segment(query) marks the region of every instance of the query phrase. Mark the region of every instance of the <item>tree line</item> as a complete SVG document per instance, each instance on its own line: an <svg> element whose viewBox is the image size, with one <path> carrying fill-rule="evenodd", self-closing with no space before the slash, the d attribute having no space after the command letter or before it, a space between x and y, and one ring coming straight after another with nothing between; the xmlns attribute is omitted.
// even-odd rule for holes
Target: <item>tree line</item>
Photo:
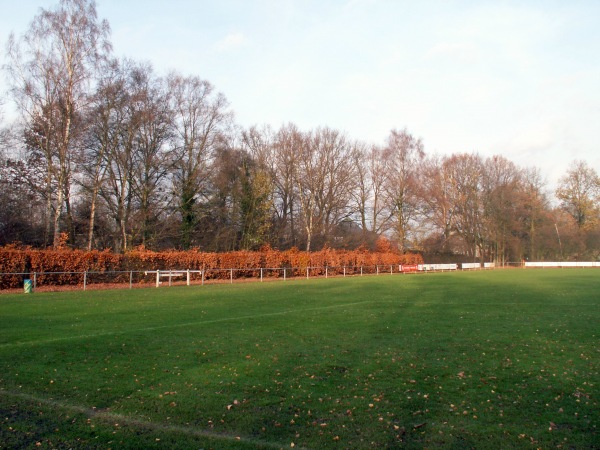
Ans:
<svg viewBox="0 0 600 450"><path fill-rule="evenodd" d="M113 57L109 23L99 20L93 0L61 0L55 8L41 9L23 36L9 38L5 71L11 88L8 97L18 108L19 120L4 124L0 138L2 161L0 168L0 245L18 242L36 247L58 247L66 243L73 248L127 251L140 246L153 250L198 248L204 251L254 250L266 245L281 249L296 247L303 249L374 247L377 237L388 236L400 252L415 250L432 255L462 255L466 259L500 261L582 258L600 257L600 178L585 161L573 161L552 197L538 168L522 168L501 156L486 157L469 153L444 156L426 153L422 141L405 129L392 129L382 145L367 144L326 126L303 131L291 122L276 128L267 125L242 128L235 123L233 111L225 96L206 80L174 72L159 77L148 63Z"/></svg>

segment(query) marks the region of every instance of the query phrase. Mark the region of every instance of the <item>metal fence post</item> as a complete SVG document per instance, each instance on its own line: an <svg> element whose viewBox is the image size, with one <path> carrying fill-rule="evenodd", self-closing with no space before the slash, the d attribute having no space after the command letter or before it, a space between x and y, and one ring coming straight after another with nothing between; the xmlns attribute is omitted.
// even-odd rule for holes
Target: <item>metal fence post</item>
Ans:
<svg viewBox="0 0 600 450"><path fill-rule="evenodd" d="M484 270L496 268L494 263L461 266L456 264L428 264L410 265L390 264L390 274L404 274L417 272L424 273L445 272L455 270L467 270L471 269ZM85 271L61 272L40 272L42 278L42 283L51 284L56 281L60 286L61 280L48 280L43 277L49 277L54 274L69 274L71 280L78 279L78 274L83 274L82 281L82 289L86 292L90 277L95 273L102 274L94 283L108 283L111 278L105 276L112 273L115 280L125 288L123 281L125 274L129 271L129 289L133 289L133 270L129 270L102 272L83 270ZM155 281L157 289L162 284L162 278L169 277L168 285L172 286L173 277L181 277L186 276L186 285L191 287L191 274L196 273L201 273L201 283L205 285L206 275L206 269L196 270L189 269L174 269L139 271L134 272L142 274L137 280L138 285L146 285L147 279L154 272L156 277ZM275 267L235 268L226 268L214 269L217 273L215 280L222 279L218 272L229 271L230 284L233 284L234 271L246 271L241 275L235 275L241 279L252 278L260 272L260 281L263 282L265 277L265 270L283 271L283 279L287 282L287 267ZM600 263L553 263L540 264L539 267L546 268L551 264L555 267L567 268L572 267L600 267ZM358 266L353 265L349 266L342 265L342 274L344 278L358 274L356 269L360 267L360 276L365 275L364 265ZM329 275L329 266L305 266L306 278L308 281L314 268L316 278L324 274L318 275L319 270L323 270L326 279ZM37 272L10 273L9 275L29 275L33 290L37 290ZM293 280L297 280L302 270L300 265L290 267ZM376 275L383 275L386 271L385 264L381 265L382 271L376 263ZM339 276L339 266L333 265L334 272L333 276ZM367 275L372 274L369 268L374 266L367 266ZM394 267L397 267L397 272L394 272ZM275 274L276 279L280 275Z"/></svg>

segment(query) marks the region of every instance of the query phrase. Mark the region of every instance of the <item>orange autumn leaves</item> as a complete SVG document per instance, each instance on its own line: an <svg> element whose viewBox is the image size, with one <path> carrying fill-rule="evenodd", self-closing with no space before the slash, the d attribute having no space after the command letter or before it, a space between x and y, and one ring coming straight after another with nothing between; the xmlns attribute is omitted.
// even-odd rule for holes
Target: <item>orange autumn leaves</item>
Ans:
<svg viewBox="0 0 600 450"><path fill-rule="evenodd" d="M265 246L259 251L235 251L223 253L203 252L198 250L153 252L140 247L121 255L107 250L102 251L94 250L90 251L65 249L47 250L39 250L11 245L0 248L0 273L25 274L38 273L38 281L42 281L45 273L62 272L47 279L56 285L75 285L83 283L83 272L101 272L160 270L212 270L212 278L229 277L225 270L236 269L236 277L256 277L256 269L288 268L287 276L304 276L308 270L312 276L324 275L325 267L329 268L329 274L334 275L346 270L350 273L360 271L360 267L389 266L405 264L419 264L423 262L421 255L408 253L402 254L392 251L391 246L383 240L377 245L377 251L371 252L363 248L355 250L339 250L327 248L314 252L301 251L296 248L282 251ZM21 286L23 275L5 275L0 278L0 288L15 288ZM280 272L271 271L268 276L282 277Z"/></svg>

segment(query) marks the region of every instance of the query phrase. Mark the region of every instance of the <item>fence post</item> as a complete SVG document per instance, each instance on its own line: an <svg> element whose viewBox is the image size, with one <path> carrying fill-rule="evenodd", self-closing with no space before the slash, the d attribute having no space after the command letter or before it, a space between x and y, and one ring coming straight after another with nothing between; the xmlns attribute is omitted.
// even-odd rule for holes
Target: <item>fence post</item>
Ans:
<svg viewBox="0 0 600 450"><path fill-rule="evenodd" d="M325 275L327 279L328 277L328 268L326 265L325 270Z"/></svg>
<svg viewBox="0 0 600 450"><path fill-rule="evenodd" d="M307 267L306 270L306 278L308 281L309 277L309 267Z"/></svg>
<svg viewBox="0 0 600 450"><path fill-rule="evenodd" d="M393 265L390 265L390 274L393 274Z"/></svg>
<svg viewBox="0 0 600 450"><path fill-rule="evenodd" d="M363 267L361 264L361 269L360 274L362 277L363 273Z"/></svg>
<svg viewBox="0 0 600 450"><path fill-rule="evenodd" d="M376 265L376 274L379 275L379 272L378 265Z"/></svg>
<svg viewBox="0 0 600 450"><path fill-rule="evenodd" d="M190 271L191 270L187 269L187 286L190 286Z"/></svg>
<svg viewBox="0 0 600 450"><path fill-rule="evenodd" d="M205 269L202 269L201 274L201 285L204 285L205 275Z"/></svg>
<svg viewBox="0 0 600 450"><path fill-rule="evenodd" d="M260 271L260 281L263 282L263 268L261 268Z"/></svg>
<svg viewBox="0 0 600 450"><path fill-rule="evenodd" d="M86 290L87 278L87 271L84 271L83 289L84 291Z"/></svg>
<svg viewBox="0 0 600 450"><path fill-rule="evenodd" d="M234 283L233 282L233 269L230 269L230 284Z"/></svg>
<svg viewBox="0 0 600 450"><path fill-rule="evenodd" d="M286 281L286 268L283 268L284 277L284 281Z"/></svg>
<svg viewBox="0 0 600 450"><path fill-rule="evenodd" d="M156 288L158 288L160 283L160 271L161 270L157 269L156 276Z"/></svg>
<svg viewBox="0 0 600 450"><path fill-rule="evenodd" d="M343 270L343 276L346 277L346 268L344 265Z"/></svg>

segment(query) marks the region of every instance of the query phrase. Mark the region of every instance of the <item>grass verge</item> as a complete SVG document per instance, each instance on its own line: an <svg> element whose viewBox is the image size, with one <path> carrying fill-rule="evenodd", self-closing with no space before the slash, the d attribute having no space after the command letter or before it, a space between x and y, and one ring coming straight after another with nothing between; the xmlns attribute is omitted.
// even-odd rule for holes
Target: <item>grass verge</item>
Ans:
<svg viewBox="0 0 600 450"><path fill-rule="evenodd" d="M258 284L3 296L0 305L0 446L7 448L375 448L474 448L597 448L600 444L598 433L600 281L598 270L567 270L521 270L404 276L394 275Z"/></svg>

